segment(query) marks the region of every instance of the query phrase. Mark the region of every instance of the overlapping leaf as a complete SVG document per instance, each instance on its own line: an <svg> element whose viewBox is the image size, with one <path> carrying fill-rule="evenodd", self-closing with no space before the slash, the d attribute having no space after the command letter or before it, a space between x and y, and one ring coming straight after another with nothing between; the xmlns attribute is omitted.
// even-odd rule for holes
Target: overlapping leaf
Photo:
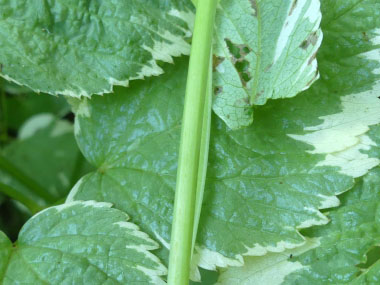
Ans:
<svg viewBox="0 0 380 285"><path fill-rule="evenodd" d="M189 53L189 45L184 38L190 37L190 28L193 15L193 9L189 0L149 0L115 1L55 0L51 1L39 0L30 2L26 0L0 0L0 75L6 78L27 86L38 92L40 91L52 94L63 94L73 96L99 94L112 91L112 85L127 85L129 80L159 74L163 71L157 64L157 60L171 62L173 57Z"/></svg>
<svg viewBox="0 0 380 285"><path fill-rule="evenodd" d="M91 170L88 164L83 158L76 144L73 131L73 127L71 123L63 120L59 120L51 114L44 113L30 118L19 130L19 138L2 149L0 153L3 156L22 172L34 180L48 192L56 200L64 198L76 180L86 173ZM39 203L43 205L44 203L37 194L32 192L34 190L25 188L27 187L4 170L0 170L0 182L15 188Z"/></svg>
<svg viewBox="0 0 380 285"><path fill-rule="evenodd" d="M217 11L214 56L214 82L215 88L214 111L233 129L249 125L253 119L253 105L263 105L270 99L293 97L298 93L306 89L319 77L317 69L316 53L322 41L322 34L319 28L321 17L319 0L243 0L237 1L221 0Z"/></svg>
<svg viewBox="0 0 380 285"><path fill-rule="evenodd" d="M21 231L17 243L13 246L6 236L0 232L0 279L2 284L126 284L164 284L160 276L166 274L166 269L154 255L148 252L158 247L157 243L152 240L135 225L127 221L129 217L124 213L111 207L109 203L86 202L75 202L50 208L38 214L28 221Z"/></svg>

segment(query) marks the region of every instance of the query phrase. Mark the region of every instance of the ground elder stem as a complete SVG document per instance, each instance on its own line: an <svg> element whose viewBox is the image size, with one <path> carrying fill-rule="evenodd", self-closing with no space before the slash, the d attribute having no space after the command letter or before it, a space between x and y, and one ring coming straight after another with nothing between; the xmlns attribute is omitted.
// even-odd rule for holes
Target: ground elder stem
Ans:
<svg viewBox="0 0 380 285"><path fill-rule="evenodd" d="M199 169L200 158L202 139L202 130L208 80L214 22L217 0L204 0L197 2L197 8L188 73L182 125L180 146L175 198L172 231L171 236L168 281L169 285L183 285L188 284L193 243L193 236L194 230Z"/></svg>

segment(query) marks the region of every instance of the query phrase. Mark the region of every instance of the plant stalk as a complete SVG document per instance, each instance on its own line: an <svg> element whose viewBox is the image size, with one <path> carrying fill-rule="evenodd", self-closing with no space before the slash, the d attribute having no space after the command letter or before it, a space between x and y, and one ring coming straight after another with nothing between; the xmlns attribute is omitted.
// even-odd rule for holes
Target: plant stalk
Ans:
<svg viewBox="0 0 380 285"><path fill-rule="evenodd" d="M182 125L178 167L173 220L170 249L168 281L168 285L187 285L189 281L189 275L192 252L195 210L198 181L198 176L202 135L202 129L210 62L214 20L216 8L217 0L204 0L198 2L195 23L188 74Z"/></svg>
<svg viewBox="0 0 380 285"><path fill-rule="evenodd" d="M51 195L48 191L43 188L35 181L31 178L25 174L4 157L0 155L0 170L1 170L7 173L17 180L25 186L32 191L46 202L50 204L54 202L56 200L54 196Z"/></svg>
<svg viewBox="0 0 380 285"><path fill-rule="evenodd" d="M211 120L212 98L212 58L210 55L210 60L208 78L206 94L206 98L204 108L203 121L202 130L201 145L199 158L198 181L196 195L195 211L194 222L193 239L192 246L192 252L193 252L196 240L197 232L200 218L206 180L207 173L208 159L210 137L211 127ZM210 53L212 56L212 48Z"/></svg>

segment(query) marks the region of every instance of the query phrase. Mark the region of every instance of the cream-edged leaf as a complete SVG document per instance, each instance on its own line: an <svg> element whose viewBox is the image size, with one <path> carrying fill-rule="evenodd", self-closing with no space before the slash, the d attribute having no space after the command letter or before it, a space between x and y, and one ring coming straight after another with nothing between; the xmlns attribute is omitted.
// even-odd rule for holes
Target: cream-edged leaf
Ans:
<svg viewBox="0 0 380 285"><path fill-rule="evenodd" d="M66 120L62 120L50 113L40 113L29 118L18 130L18 138L12 141L0 150L0 155L4 158L25 175L29 177L42 187L47 191L52 202L65 198L71 188L80 177L92 170L92 168L85 160L79 150L75 141L73 124ZM29 185L25 185L5 169L0 169L0 182L18 190L42 206L47 207L46 201L41 199L38 194L33 192L33 189L28 189Z"/></svg>
<svg viewBox="0 0 380 285"><path fill-rule="evenodd" d="M319 27L321 19L320 0L243 0L239 1L221 0L219 4L216 19L215 45L214 52L214 77L215 93L213 109L227 124L230 128L235 129L251 124L253 119L253 105L263 105L270 99L286 98L291 97L308 88L319 77L317 66L316 53L322 41L322 33Z"/></svg>
<svg viewBox="0 0 380 285"><path fill-rule="evenodd" d="M376 168L359 181L354 189L345 194L342 198L343 201L342 206L329 212L330 224L323 227L309 230L306 234L320 238L320 246L297 257L293 262L299 263L302 266L297 270L293 272L289 272L283 284L374 284L378 284L380 280L379 270L380 263L378 255L378 250L380 243L379 235L380 229L379 215L380 177L380 169ZM372 250L375 250L376 255L373 261L368 261L368 256Z"/></svg>
<svg viewBox="0 0 380 285"><path fill-rule="evenodd" d="M377 15L380 7L378 1L354 1L322 1L322 11L324 18L322 25L325 36L325 42L322 46L319 58L322 79L308 93L316 98L309 97L310 102L323 109L329 109L333 105L339 103L329 100L340 92L340 110L319 117L317 124L309 122L312 113L306 112L303 120L306 124L302 135L289 132L289 136L312 145L308 153L324 155L324 159L318 162L318 166L334 166L341 173L357 178L372 169L363 179L359 179L354 189L342 196L343 203L339 208L329 210L326 217L332 220L327 226L317 227L302 232L320 240L321 245L315 249L300 255L299 259L293 257L295 250L289 250L286 262L287 271L282 271L282 277L275 282L273 276L263 274L262 284L281 284L285 279L287 284L378 284L378 263L365 265L365 256L378 246L377 213L377 182L380 178L379 168L372 168L379 164L379 125L380 103L379 96L380 52L378 28L380 24ZM241 272L245 272L252 278L256 278L255 268L249 267L252 258L245 258L247 267L227 270L222 274L231 278L239 278ZM253 258L256 266L268 266L266 256L259 258ZM347 197L351 197L357 205L353 207L346 207ZM330 208L336 205L332 200L326 202L325 208ZM284 255L280 253L270 255L276 258L284 259ZM270 267L277 266L271 263Z"/></svg>
<svg viewBox="0 0 380 285"><path fill-rule="evenodd" d="M111 208L111 204L88 201L86 202L73 202L49 208L32 217L24 226L21 231L17 242L12 246L11 242L0 232L0 250L0 279L2 284L134 284L165 284L161 277L166 274L166 270L157 257L150 252L158 247L157 243L152 240L133 223L127 222L128 216L121 211Z"/></svg>
<svg viewBox="0 0 380 285"><path fill-rule="evenodd" d="M0 75L4 78L29 87L35 91L79 97L105 93L112 91L113 84L127 86L130 80L161 74L163 70L158 66L157 61L173 62L171 57L189 53L190 46L186 38L190 37L193 18L193 7L189 0L147 0L113 1L57 0L53 1L1 0L0 5Z"/></svg>

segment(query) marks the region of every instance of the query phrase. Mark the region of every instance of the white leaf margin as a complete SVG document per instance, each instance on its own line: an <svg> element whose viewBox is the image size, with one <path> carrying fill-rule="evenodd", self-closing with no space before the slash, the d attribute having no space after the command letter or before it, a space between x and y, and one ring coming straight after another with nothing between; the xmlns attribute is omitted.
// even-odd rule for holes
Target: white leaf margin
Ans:
<svg viewBox="0 0 380 285"><path fill-rule="evenodd" d="M157 269L149 269L142 266L136 266L135 269L142 272L151 279L152 284L163 285L167 283L161 277L167 274L167 269L158 258L154 254L149 251L157 249L161 246L157 242L152 239L145 233L141 231L138 226L128 221L130 217L124 212L122 212L125 220L119 221L112 224L124 229L128 235L134 236L146 241L148 243L152 246L145 245L141 246L131 246L131 248L139 252L144 254L146 258L152 261L157 265ZM106 202L99 202L92 200L86 201L82 201L78 200L76 201L66 202L60 205L47 208L41 211L32 217L31 220L39 218L42 214L47 214L47 212L52 212L54 215L54 210L58 213L63 211L68 210L72 207L79 206L94 208L112 208L113 204Z"/></svg>
<svg viewBox="0 0 380 285"><path fill-rule="evenodd" d="M366 134L371 126L380 124L380 79L368 90L351 94L341 97L341 112L319 118L324 121L320 125L305 127L306 134L302 135L294 134L287 134L293 139L304 142L315 148L308 153L317 154L325 154L325 158L315 166L334 166L340 168L340 173L355 178L365 175L371 169L379 165L380 161L378 158L373 158L362 152L368 150L377 144ZM260 257L261 261L265 262L267 255L281 256L285 253L306 248L310 245L310 239L302 236L305 240L302 244L296 245L283 242L279 242L276 247L261 247L247 248L247 252L232 259L205 248L197 247L195 255L200 267L211 270L222 269L229 267L227 271L245 267L246 258ZM380 44L380 28L373 31L376 36L370 40L375 48L358 56L380 63ZM334 207L339 206L339 199L335 196L325 198L318 209ZM329 221L327 217L318 211L320 215L326 217L322 222L306 221L296 229L325 224ZM240 283L244 284L269 284L274 285L281 284L281 277L276 283L273 278L273 273L268 275L264 283ZM287 266L288 272L282 272L283 277L300 268L293 264ZM371 71L375 75L380 75L380 67ZM308 249L316 248L319 242L311 241L314 245Z"/></svg>
<svg viewBox="0 0 380 285"><path fill-rule="evenodd" d="M310 153L322 154L326 155L324 160L320 162L317 166L335 166L340 168L340 173L356 178L364 175L371 169L379 165L380 161L378 158L372 158L360 151L369 150L372 146L377 146L366 134L369 130L369 126L380 124L380 80L373 85L372 89L358 93L347 95L341 98L342 106L342 112L322 117L319 118L324 121L320 125L307 127L304 130L309 133L303 135L289 134L288 136L292 138L312 145L315 148ZM362 57L380 62L380 49L376 49L366 53L361 54ZM380 75L380 68L373 70L374 75ZM380 42L380 35L376 40Z"/></svg>
<svg viewBox="0 0 380 285"><path fill-rule="evenodd" d="M147 77L158 76L164 73L164 71L157 63L157 61L161 61L169 63L173 63L173 57L178 57L182 55L189 55L191 46L183 37L171 33L167 31L163 34L156 34L163 38L163 41L154 41L153 47L142 46L141 48L151 53L152 59L143 66L138 74L132 77L121 80L116 79L112 77L105 78L109 85L109 87L99 92L90 94L85 90L81 88L79 92L68 89L55 91L56 92L47 92L50 94L55 96L62 95L77 98L83 98L81 97L89 98L93 95L101 95L114 92L113 91L114 86L121 86L128 87L131 80L145 79ZM185 22L188 26L190 31L182 29L185 33L186 37L190 37L193 29L195 17L194 13L191 11L180 11L173 8L165 14L169 16L177 17ZM33 88L27 84L23 84L16 79L0 71L0 76L6 80L14 83L20 86L25 86L39 94L43 92L42 90Z"/></svg>
<svg viewBox="0 0 380 285"><path fill-rule="evenodd" d="M246 260L245 266L241 267L229 268L228 270L222 271L218 279L217 285L224 285L237 284L241 285L262 284L268 284L272 285L281 284L286 276L292 272L293 272L304 267L299 261L295 262L289 261L289 257L292 258L299 255L320 245L320 238L313 238L311 239L307 239L304 245L295 249L289 249L281 253L270 253L261 257L248 257Z"/></svg>

